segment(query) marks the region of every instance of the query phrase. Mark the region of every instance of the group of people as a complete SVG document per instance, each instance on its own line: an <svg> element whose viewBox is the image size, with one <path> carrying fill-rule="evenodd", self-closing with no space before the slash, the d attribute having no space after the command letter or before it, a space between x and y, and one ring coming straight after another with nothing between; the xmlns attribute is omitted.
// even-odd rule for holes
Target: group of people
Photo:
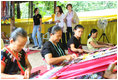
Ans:
<svg viewBox="0 0 118 80"><path fill-rule="evenodd" d="M75 11L72 10L72 5L70 4L69 3L66 7L67 11L68 10L67 14L64 14L64 13L61 6L57 6L56 9L55 20L55 24L61 27L62 31L62 42L65 47L63 48L67 49L67 46L64 45L66 45L65 32L67 35L67 42L70 38L70 33L72 37L74 27L76 26L74 25L77 25L79 21L79 19ZM41 39L41 33L40 35L41 31L42 17L39 13L39 9L37 8L36 7L34 11L35 15L33 17L33 23L34 27L33 25L32 39L33 37L34 44L33 48L39 47L37 48L40 49L41 47L42 42ZM36 38L35 36L37 32L38 44Z"/></svg>
<svg viewBox="0 0 118 80"><path fill-rule="evenodd" d="M55 21L56 25L60 26L62 29L62 43L64 47L64 49L67 49L67 44L66 43L70 38L70 34L72 36L73 35L73 31L76 24L77 25L79 23L79 19L75 11L72 10L73 6L72 8L72 4L68 4L66 7L66 8L68 11L65 15L64 13L61 6L57 6L56 8ZM65 36L66 33L67 39Z"/></svg>
<svg viewBox="0 0 118 80"><path fill-rule="evenodd" d="M96 29L92 29L91 33L92 34L88 36L91 38L88 39L87 44L87 45L90 50L86 50L82 48L81 41L81 37L83 33L84 29L85 28L81 25L76 25L74 28L74 35L72 35L72 36L68 41L67 43L68 51L71 51L73 53L73 52L77 53L77 55L73 54L68 54L66 56L66 54L63 47L65 47L59 42L62 37L63 33L62 35L62 28L60 26L56 25L50 28L49 29L50 37L49 41L45 42L41 51L42 55L48 64L53 66L58 65L63 61L66 60L70 61L71 60L74 58L75 58L81 55L85 52L92 52L100 48L109 47L113 46L111 44L101 43L103 42L98 42L94 39L97 37L97 31L93 33L94 30L96 30ZM100 43L102 44L99 44Z"/></svg>
<svg viewBox="0 0 118 80"><path fill-rule="evenodd" d="M106 44L102 42L98 42L94 39L97 37L97 33L98 33L96 29L92 29L88 37L87 45L89 49L90 50L85 50L82 48L81 41L81 37L83 33L84 29L84 27L83 26L78 24L79 22L79 20L76 13L72 10L72 5L70 4L68 4L66 8L68 9L68 12L65 16L61 7L62 6L57 6L56 11L55 21L56 25L48 29L50 36L49 41L45 42L41 51L41 54L44 59L49 66L50 68L58 66L65 60L70 61L76 58L80 55L81 55L85 52L89 52L94 51L100 48L106 47L110 47L113 45L109 44ZM1 78L5 78L6 79L10 78L15 79L22 78L28 79L30 76L32 67L31 66L28 60L27 55L23 49L27 41L27 33L24 29L20 28L17 28L17 29L13 31L10 37L10 44L6 47L3 48L1 52ZM35 14L33 18L34 22L32 37L34 41L35 46L32 47L34 48L38 47L38 49L40 49L42 44L40 32L41 30L42 18L40 14L37 12L39 12L38 8L35 8L34 12ZM78 53L78 55L65 53L65 45L70 51ZM66 46L65 36L65 31L67 34L67 45ZM37 32L38 43L35 36ZM60 42L61 38L62 40L62 45ZM71 33L71 37L69 36Z"/></svg>

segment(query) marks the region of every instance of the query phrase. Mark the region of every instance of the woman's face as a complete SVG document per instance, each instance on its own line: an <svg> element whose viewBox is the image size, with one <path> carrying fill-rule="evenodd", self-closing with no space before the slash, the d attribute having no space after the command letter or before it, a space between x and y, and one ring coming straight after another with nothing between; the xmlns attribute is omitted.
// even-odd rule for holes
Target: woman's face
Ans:
<svg viewBox="0 0 118 80"><path fill-rule="evenodd" d="M37 9L36 13L39 13L39 9Z"/></svg>
<svg viewBox="0 0 118 80"><path fill-rule="evenodd" d="M51 36L54 42L55 41L56 43L59 42L62 37L62 30L57 31L55 34L51 34Z"/></svg>
<svg viewBox="0 0 118 80"><path fill-rule="evenodd" d="M81 37L83 33L84 29L80 28L76 29L78 30L74 30L76 36Z"/></svg>
<svg viewBox="0 0 118 80"><path fill-rule="evenodd" d="M24 47L27 41L27 37L24 37L18 36L16 40L17 41L10 40L10 44L11 44L14 51L16 52L20 52Z"/></svg>
<svg viewBox="0 0 118 80"><path fill-rule="evenodd" d="M73 9L71 8L73 7L69 6L67 7L68 11L71 11Z"/></svg>
<svg viewBox="0 0 118 80"><path fill-rule="evenodd" d="M97 37L98 32L94 33L92 33L92 35L94 38L98 38Z"/></svg>
<svg viewBox="0 0 118 80"><path fill-rule="evenodd" d="M59 7L56 7L56 12L59 12Z"/></svg>

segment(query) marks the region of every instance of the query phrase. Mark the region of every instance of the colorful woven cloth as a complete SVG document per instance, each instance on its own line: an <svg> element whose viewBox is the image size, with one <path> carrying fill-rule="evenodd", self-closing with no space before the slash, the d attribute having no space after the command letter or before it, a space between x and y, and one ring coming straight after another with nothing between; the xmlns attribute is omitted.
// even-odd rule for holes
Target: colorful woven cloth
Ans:
<svg viewBox="0 0 118 80"><path fill-rule="evenodd" d="M97 72L99 73L90 74L82 76L76 77L73 79L104 79L103 74L104 76L104 72Z"/></svg>
<svg viewBox="0 0 118 80"><path fill-rule="evenodd" d="M83 62L82 62L75 64L68 65L64 67L60 70L58 71L49 78L51 78L57 76L58 76L59 79L74 79L74 78L83 76L89 74L91 74L99 72L105 71L110 63L111 63L116 59L117 55L118 54L114 54L112 55L100 58L87 61Z"/></svg>

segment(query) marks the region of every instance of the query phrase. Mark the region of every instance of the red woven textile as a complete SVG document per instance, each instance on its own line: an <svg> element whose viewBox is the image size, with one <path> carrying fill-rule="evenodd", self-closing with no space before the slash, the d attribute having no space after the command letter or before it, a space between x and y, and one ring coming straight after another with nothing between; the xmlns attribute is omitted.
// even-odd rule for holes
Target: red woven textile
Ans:
<svg viewBox="0 0 118 80"><path fill-rule="evenodd" d="M86 54L85 52L81 53L72 51L69 47L68 49L68 54L76 54L77 57L81 55ZM81 48L80 47L80 49L81 49Z"/></svg>

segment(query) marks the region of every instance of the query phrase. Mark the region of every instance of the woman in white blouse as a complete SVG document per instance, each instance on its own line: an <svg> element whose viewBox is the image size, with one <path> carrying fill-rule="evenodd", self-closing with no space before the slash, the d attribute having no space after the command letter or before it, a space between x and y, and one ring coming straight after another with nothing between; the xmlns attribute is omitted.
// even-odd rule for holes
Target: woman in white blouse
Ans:
<svg viewBox="0 0 118 80"><path fill-rule="evenodd" d="M64 21L65 15L64 14L61 6L57 6L56 9L55 21L56 25L60 26L61 27L63 32L62 35L62 43L64 48L67 49L66 41L65 40L65 35L66 31L65 27L66 29Z"/></svg>

